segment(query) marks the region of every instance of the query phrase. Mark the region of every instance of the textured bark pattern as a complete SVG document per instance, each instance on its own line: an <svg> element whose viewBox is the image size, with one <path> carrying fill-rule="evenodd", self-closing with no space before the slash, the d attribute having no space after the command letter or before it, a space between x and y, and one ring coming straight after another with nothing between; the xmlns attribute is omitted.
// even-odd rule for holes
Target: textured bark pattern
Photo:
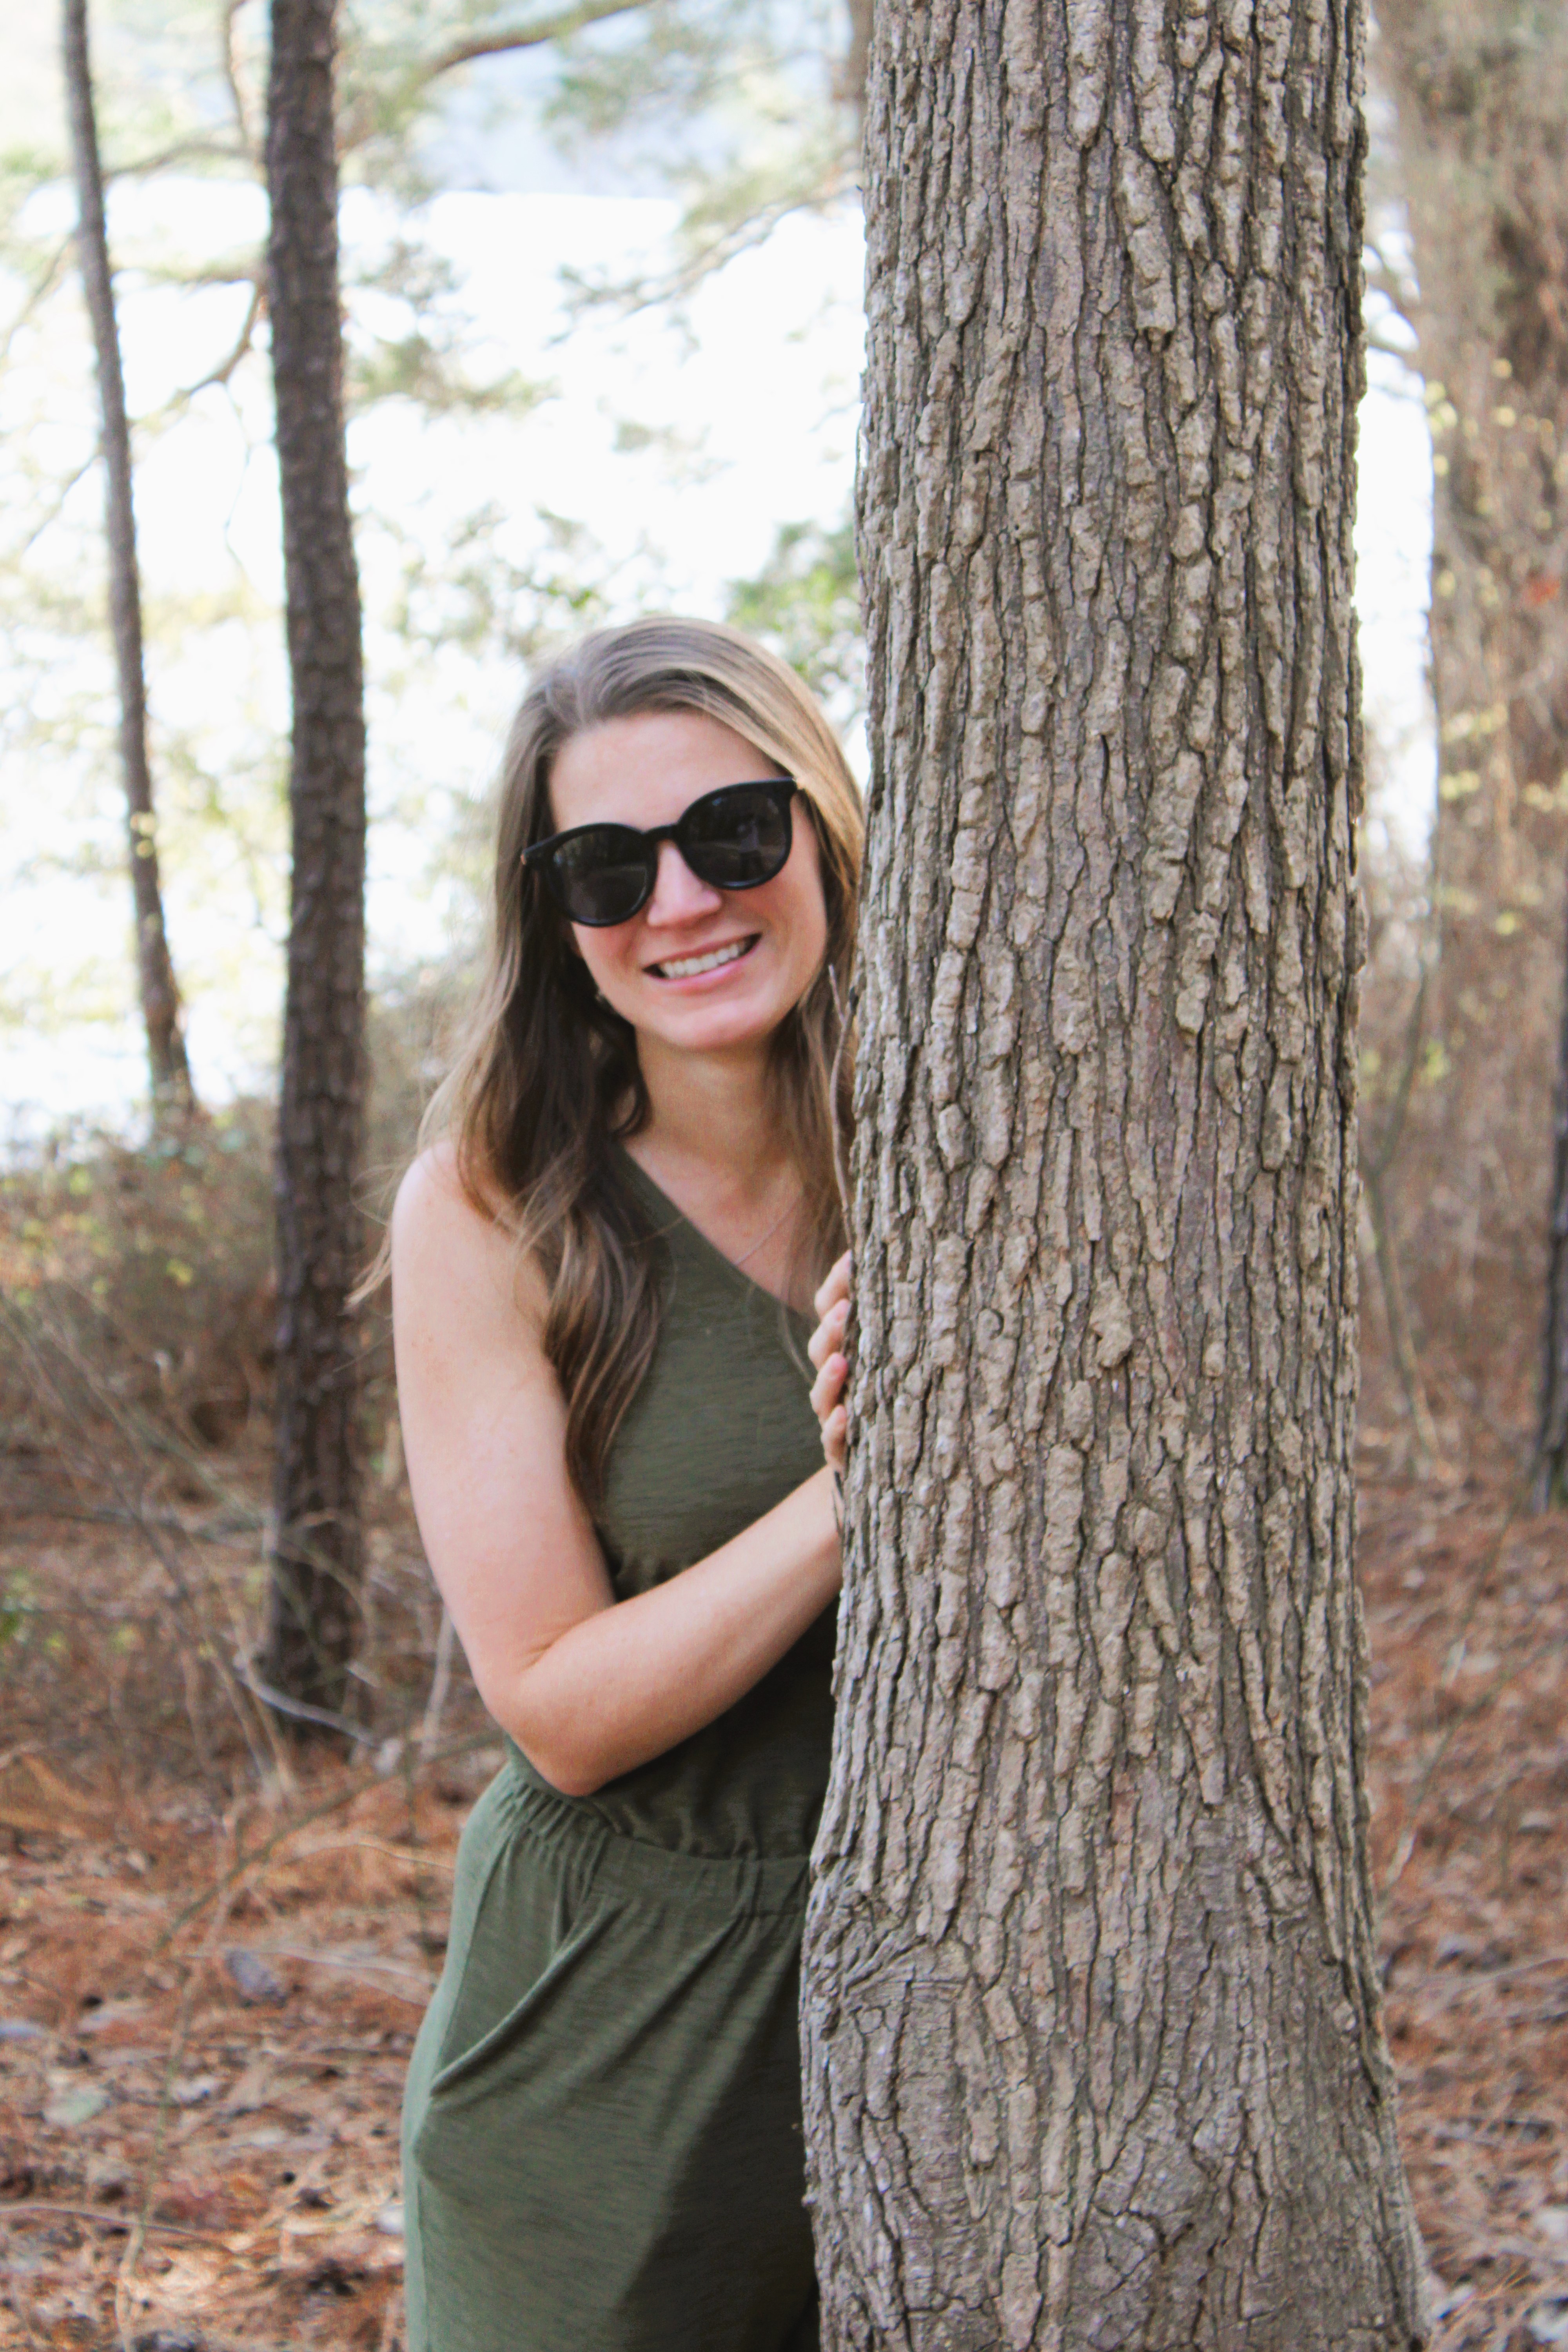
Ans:
<svg viewBox="0 0 1568 2352"><path fill-rule="evenodd" d="M163 916L148 749L142 624L133 509L132 457L110 267L89 55L87 0L66 0L63 15L63 58L79 205L78 252L94 341L102 423L110 609L120 689L121 755L127 805L129 862L132 886L139 989L154 1106L184 1113L195 1107L182 1020Z"/></svg>
<svg viewBox="0 0 1568 2352"><path fill-rule="evenodd" d="M1507 0L1390 0L1379 5L1380 60L1398 103L1400 184L1405 195L1420 289L1414 310L1436 454L1431 644L1441 743L1436 849L1440 950L1434 1010L1447 1066L1424 1111L1443 1178L1418 1249L1482 1355L1517 1360L1520 1276L1539 1281L1545 1236L1568 857L1568 591L1563 555L1568 482L1568 12ZM1561 1373L1546 1393L1544 1423L1568 1425L1568 1389Z"/></svg>
<svg viewBox="0 0 1568 2352"><path fill-rule="evenodd" d="M1354 1581L1356 822L1361 789L1350 543L1360 302L1361 18L1353 0L932 0L878 9L868 115L869 341L860 492L874 745L855 1173L858 1338L836 1754L807 1932L803 1994L810 2177L830 2347L1367 2348L1420 2342L1418 2252L1398 2149L1372 1938L1363 1832L1364 1650Z"/></svg>
<svg viewBox="0 0 1568 2352"><path fill-rule="evenodd" d="M1536 1509L1568 1507L1568 986L1564 986L1555 1097L1541 1423L1533 1499Z"/></svg>
<svg viewBox="0 0 1568 2352"><path fill-rule="evenodd" d="M360 1565L357 1333L348 1303L363 1240L352 1190L360 1140L363 1050L364 741L359 593L349 510L342 405L333 91L333 0L273 0L267 162L271 209L268 274L293 707L291 798L293 866L277 1189L279 1308L270 1679L297 1701L338 1708L357 1624Z"/></svg>

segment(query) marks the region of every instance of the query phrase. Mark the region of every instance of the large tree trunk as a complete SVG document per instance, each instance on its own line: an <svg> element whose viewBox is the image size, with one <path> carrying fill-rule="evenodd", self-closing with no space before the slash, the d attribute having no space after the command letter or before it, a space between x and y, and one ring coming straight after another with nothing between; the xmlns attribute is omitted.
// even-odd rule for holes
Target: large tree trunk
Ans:
<svg viewBox="0 0 1568 2352"><path fill-rule="evenodd" d="M110 257L89 46L87 0L64 0L63 28L64 68L79 207L77 243L85 297L95 345L102 425L110 610L119 680L121 755L127 806L129 859L133 898L138 980L154 1112L188 1115L195 1106L183 1034L182 1007L172 964L163 908L148 746L142 625L133 508L132 457Z"/></svg>
<svg viewBox="0 0 1568 2352"><path fill-rule="evenodd" d="M1400 184L1406 201L1420 291L1410 309L1427 387L1436 465L1431 635L1442 765L1436 836L1440 945L1434 1013L1447 1068L1427 1093L1425 1124L1436 1183L1417 1255L1427 1271L1428 1312L1463 1328L1471 1356L1508 1375L1521 1368L1520 1307L1541 1297L1558 1010L1563 992L1563 875L1568 860L1568 592L1563 553L1568 479L1568 14L1559 7L1521 10L1515 0L1388 0L1378 7L1381 53L1398 108Z"/></svg>
<svg viewBox="0 0 1568 2352"><path fill-rule="evenodd" d="M360 1143L363 1056L364 737L359 593L348 501L338 262L333 0L273 0L267 160L271 220L268 261L293 707L291 804L293 864L277 1183L279 1308L271 1619L268 1659L271 1683L298 1703L330 1711L341 1708L357 1623L361 1566L359 1386L356 1323L349 1307L363 1237L352 1191Z"/></svg>
<svg viewBox="0 0 1568 2352"><path fill-rule="evenodd" d="M1361 290L1362 27L1358 0L932 1L878 8L868 114L868 347L860 491L874 748L854 1177L858 1337L835 1758L804 1955L803 2014L809 2171L829 2347L1311 2350L1419 2344L1419 2264L1381 2019L1365 1852L1363 1639L1354 1580L1356 991L1363 930L1353 872L1362 782L1351 541Z"/></svg>

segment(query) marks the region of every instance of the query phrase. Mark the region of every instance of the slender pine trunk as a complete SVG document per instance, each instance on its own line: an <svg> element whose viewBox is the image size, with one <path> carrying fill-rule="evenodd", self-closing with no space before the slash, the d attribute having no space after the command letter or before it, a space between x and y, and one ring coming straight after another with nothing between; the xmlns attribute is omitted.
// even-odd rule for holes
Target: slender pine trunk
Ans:
<svg viewBox="0 0 1568 2352"><path fill-rule="evenodd" d="M1363 23L1358 0L881 0L868 105L868 345L859 496L874 745L855 1150L858 1347L835 1756L805 1945L802 2000L809 2176L829 2352L1393 2352L1422 2342L1419 2248L1395 2135L1366 1863L1364 1643L1354 1581L1356 998L1364 927L1354 879L1363 758L1352 596L1353 457L1360 356Z"/></svg>
<svg viewBox="0 0 1568 2352"><path fill-rule="evenodd" d="M138 983L155 1114L189 1116L195 1104L183 1034L182 1007L169 950L163 904L148 746L142 621L132 493L132 466L110 256L89 44L87 0L64 0L63 57L79 210L77 242L83 288L94 341L101 415L110 610L118 675L130 870L132 888Z"/></svg>
<svg viewBox="0 0 1568 2352"><path fill-rule="evenodd" d="M364 730L359 591L348 499L338 257L334 0L273 0L266 167L271 210L268 266L293 709L291 775L292 878L277 1181L279 1309L271 1603L267 1666L271 1684L297 1703L331 1713L342 1709L358 1622L362 1562L360 1390L357 1323L349 1305L363 1240L353 1190L360 1146L363 1075Z"/></svg>

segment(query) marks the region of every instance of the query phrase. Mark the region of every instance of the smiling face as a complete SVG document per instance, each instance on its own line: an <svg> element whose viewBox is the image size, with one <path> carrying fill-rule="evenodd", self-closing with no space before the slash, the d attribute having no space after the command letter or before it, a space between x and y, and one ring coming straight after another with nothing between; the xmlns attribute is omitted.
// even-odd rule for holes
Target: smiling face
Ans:
<svg viewBox="0 0 1568 2352"><path fill-rule="evenodd" d="M574 940L603 997L645 1038L680 1052L716 1053L763 1046L806 992L826 952L827 929L816 833L802 796L794 803L791 856L774 879L746 891L728 891L703 882L689 870L673 842L659 844L658 879L649 901L626 923L601 928L571 926ZM572 737L560 748L551 773L550 796L555 830L610 822L647 830L676 822L695 799L721 786L781 773L778 765L729 727L701 712L658 710L607 720Z"/></svg>

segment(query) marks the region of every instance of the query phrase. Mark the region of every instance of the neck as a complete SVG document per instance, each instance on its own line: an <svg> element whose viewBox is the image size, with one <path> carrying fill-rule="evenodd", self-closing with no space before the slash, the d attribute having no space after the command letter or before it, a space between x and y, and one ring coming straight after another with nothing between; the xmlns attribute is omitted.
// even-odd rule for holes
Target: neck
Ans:
<svg viewBox="0 0 1568 2352"><path fill-rule="evenodd" d="M748 1191L762 1190L791 1157L770 1096L766 1046L732 1054L698 1055L670 1053L658 1040L638 1036L639 1059L650 1102L650 1118L638 1140L663 1160L732 1177Z"/></svg>

